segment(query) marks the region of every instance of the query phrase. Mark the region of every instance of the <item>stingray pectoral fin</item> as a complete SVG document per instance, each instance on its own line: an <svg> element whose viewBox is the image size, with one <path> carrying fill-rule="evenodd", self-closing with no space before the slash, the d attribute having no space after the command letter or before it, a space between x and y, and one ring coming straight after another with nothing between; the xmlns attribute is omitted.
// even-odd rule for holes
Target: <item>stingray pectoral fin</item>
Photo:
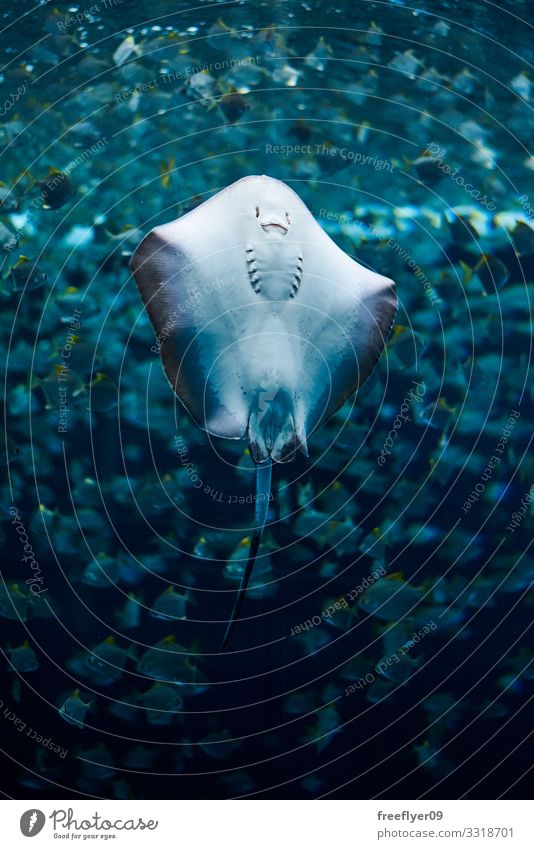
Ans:
<svg viewBox="0 0 534 849"><path fill-rule="evenodd" d="M325 290L325 301L330 295L330 303L322 321L316 327L313 336L313 345L307 350L306 359L307 373L311 379L306 392L306 431L309 435L316 427L325 422L343 405L369 377L383 353L394 319L397 307L394 282L389 279L368 270L346 257L339 269L339 274L331 278Z"/></svg>
<svg viewBox="0 0 534 849"><path fill-rule="evenodd" d="M163 338L173 329L189 322L190 318L187 305L191 298L191 281L186 288L183 282L186 275L190 282L195 273L194 268L189 268L189 260L186 254L177 246L171 243L161 232L164 228L156 228L145 237L131 258L130 268L134 276L145 306L158 338Z"/></svg>
<svg viewBox="0 0 534 849"><path fill-rule="evenodd" d="M385 348L393 324L397 309L397 298L395 292L395 285L393 281L379 275L374 275L377 279L376 287L363 298L359 316L352 328L354 349L358 363L358 386L361 386L374 370Z"/></svg>
<svg viewBox="0 0 534 849"><path fill-rule="evenodd" d="M159 342L164 371L175 393L199 426L215 436L232 439L241 439L246 433L248 415L243 396L238 388L244 383L237 371L235 348L228 348L228 317L223 310L219 310L213 297L205 295L205 280L189 240L184 237L181 222L173 222L172 226L166 225L150 232L141 243L132 258L130 265Z"/></svg>
<svg viewBox="0 0 534 849"><path fill-rule="evenodd" d="M173 332L162 344L161 355L165 373L175 393L201 428L214 436L231 439L240 439L244 437L247 429L248 413L243 396L238 390L235 384L225 389L224 379L226 374L231 373L233 364L227 362L231 358L230 354L218 354L217 335L195 332L193 328L182 327Z"/></svg>

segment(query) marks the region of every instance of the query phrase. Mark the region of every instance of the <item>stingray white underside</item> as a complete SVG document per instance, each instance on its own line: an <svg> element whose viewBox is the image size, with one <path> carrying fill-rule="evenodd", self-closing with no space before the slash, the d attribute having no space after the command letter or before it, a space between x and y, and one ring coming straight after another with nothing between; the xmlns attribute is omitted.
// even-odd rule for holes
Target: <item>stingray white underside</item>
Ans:
<svg viewBox="0 0 534 849"><path fill-rule="evenodd" d="M282 182L266 176L250 176L236 182L179 219L152 230L140 244L130 264L159 341L164 368L175 393L199 425L213 435L233 439L248 438L255 462L289 460L298 446L306 452L307 435L333 415L371 373L383 350L396 312L394 282L361 266L335 245L297 195Z"/></svg>

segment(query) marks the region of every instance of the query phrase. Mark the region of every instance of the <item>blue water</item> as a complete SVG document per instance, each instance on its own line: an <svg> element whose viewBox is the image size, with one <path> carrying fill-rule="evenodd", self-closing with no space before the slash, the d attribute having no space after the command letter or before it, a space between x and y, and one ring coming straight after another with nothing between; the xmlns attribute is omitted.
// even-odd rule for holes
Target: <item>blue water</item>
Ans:
<svg viewBox="0 0 534 849"><path fill-rule="evenodd" d="M0 285L4 410L0 613L2 793L15 798L496 798L524 798L528 777L529 700L532 692L531 587L532 494L531 287L534 272L531 41L528 3L434 2L420 8L403 2L168 3L10 4L0 0L1 50L0 103ZM254 516L254 469L244 443L211 438L190 419L163 376L156 341L128 264L146 232L183 214L236 180L252 174L267 174L291 185L336 244L362 264L395 280L400 305L385 355L366 384L309 442L310 457L275 467L268 525L241 620L226 655L217 653L239 581ZM160 618L170 603L177 619Z"/></svg>

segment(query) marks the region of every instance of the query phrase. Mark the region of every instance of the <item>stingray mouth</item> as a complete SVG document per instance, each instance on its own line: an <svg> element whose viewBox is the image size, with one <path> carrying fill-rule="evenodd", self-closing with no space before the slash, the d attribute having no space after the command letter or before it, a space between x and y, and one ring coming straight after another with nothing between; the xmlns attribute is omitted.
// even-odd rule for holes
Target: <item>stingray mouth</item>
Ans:
<svg viewBox="0 0 534 849"><path fill-rule="evenodd" d="M274 234L281 236L285 236L289 230L291 225L291 221L287 212L283 215L268 213L262 215L258 207L256 209L256 217L258 220L260 225L265 233Z"/></svg>
<svg viewBox="0 0 534 849"><path fill-rule="evenodd" d="M266 223L261 223L262 229L267 233L272 232L277 233L280 235L286 235L289 228L280 223L274 222L268 222Z"/></svg>

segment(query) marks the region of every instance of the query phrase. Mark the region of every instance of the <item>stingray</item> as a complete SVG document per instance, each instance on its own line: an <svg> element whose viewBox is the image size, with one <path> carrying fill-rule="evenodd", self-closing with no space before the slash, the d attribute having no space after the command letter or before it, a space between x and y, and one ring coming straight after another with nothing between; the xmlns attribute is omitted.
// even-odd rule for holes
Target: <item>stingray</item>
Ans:
<svg viewBox="0 0 534 849"><path fill-rule="evenodd" d="M307 442L312 433L329 419L371 374L385 346L397 309L394 282L358 264L331 240L296 193L283 182L267 176L249 176L235 182L180 218L151 230L135 251L130 266L157 337L164 369L173 391L197 424L214 437L247 441L256 469L255 521L246 565L220 650L224 650L236 625L267 517L273 464L290 461L298 450L308 456Z"/></svg>

